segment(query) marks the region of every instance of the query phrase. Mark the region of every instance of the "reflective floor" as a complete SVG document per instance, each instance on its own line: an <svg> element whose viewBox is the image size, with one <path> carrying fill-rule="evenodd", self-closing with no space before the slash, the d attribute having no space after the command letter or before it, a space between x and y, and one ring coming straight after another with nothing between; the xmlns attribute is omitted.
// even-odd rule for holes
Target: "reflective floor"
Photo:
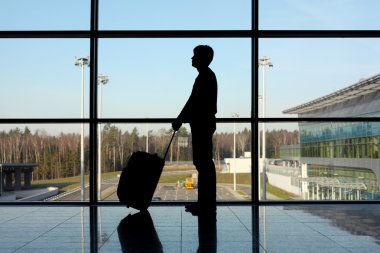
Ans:
<svg viewBox="0 0 380 253"><path fill-rule="evenodd" d="M199 219L185 212L183 206L151 206L148 213L139 213L130 209L114 206L93 208L85 207L33 207L25 206L0 208L0 252L55 252L91 252L91 242L97 242L97 246L93 246L92 252L255 252L281 253L294 252L380 252L380 205L350 205L308 206L289 205L285 206L263 206L259 207L241 206L218 206L217 223L207 219ZM97 224L89 224L90 216L97 220ZM90 234L91 229L96 232Z"/></svg>

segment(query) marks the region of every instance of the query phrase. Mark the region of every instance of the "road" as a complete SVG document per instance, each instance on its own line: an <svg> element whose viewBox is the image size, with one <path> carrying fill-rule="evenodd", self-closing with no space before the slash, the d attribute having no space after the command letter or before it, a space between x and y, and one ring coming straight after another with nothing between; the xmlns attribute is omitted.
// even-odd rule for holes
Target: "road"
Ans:
<svg viewBox="0 0 380 253"><path fill-rule="evenodd" d="M163 184L159 183L155 191L154 197L158 197L163 201L193 201L197 200L198 189L193 189L177 188L175 184L169 184L167 183ZM248 196L250 199L250 197L238 188L238 192L233 191L232 185L217 184L217 200L222 201L247 200ZM111 201L119 201L115 192L104 200Z"/></svg>
<svg viewBox="0 0 380 253"><path fill-rule="evenodd" d="M164 183L166 184L159 183L155 192L153 196L163 201L192 201L197 200L198 189L177 188L176 184ZM246 185L238 185L236 193L233 189L233 186L228 184L217 184L217 200L221 201L248 200L250 197L250 186ZM105 196L105 201L119 201L115 191L117 187L118 182L118 178L113 179L102 182L102 195ZM64 195L60 197L58 197L53 201L80 201L80 197L81 193L79 188L71 192ZM88 185L85 189L85 200L89 200L89 188Z"/></svg>
<svg viewBox="0 0 380 253"><path fill-rule="evenodd" d="M80 188L78 188L64 194L57 195L52 201L80 201L81 199L81 192ZM108 192L109 191L113 192L116 188L118 183L118 178L102 181L102 194L104 194ZM84 197L85 195L85 200L89 201L89 187L87 184L85 187L85 192Z"/></svg>

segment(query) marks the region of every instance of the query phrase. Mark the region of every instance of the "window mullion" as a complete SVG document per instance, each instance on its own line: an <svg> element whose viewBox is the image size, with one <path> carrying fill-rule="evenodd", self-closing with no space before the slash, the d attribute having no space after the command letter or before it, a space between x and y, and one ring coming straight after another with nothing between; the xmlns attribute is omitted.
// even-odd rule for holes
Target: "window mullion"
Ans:
<svg viewBox="0 0 380 253"><path fill-rule="evenodd" d="M97 184L97 167L98 169L97 160L97 146L98 142L97 135L97 125L98 121L97 108L97 102L98 98L97 89L98 63L98 40L97 36L98 26L99 0L91 0L91 21L90 54L90 83L89 110L90 114L89 137L89 161L90 165L89 178L90 185L89 190L89 200L91 205L90 210L89 223L90 221L90 246L91 252L98 252L98 224L97 205L96 207L97 199L97 190L99 186Z"/></svg>

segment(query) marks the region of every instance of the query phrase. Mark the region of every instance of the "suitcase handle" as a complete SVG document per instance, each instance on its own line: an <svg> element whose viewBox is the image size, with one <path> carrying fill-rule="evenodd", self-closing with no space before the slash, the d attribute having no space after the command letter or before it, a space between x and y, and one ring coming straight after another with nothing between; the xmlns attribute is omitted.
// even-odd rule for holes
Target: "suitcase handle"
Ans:
<svg viewBox="0 0 380 253"><path fill-rule="evenodd" d="M164 156L163 159L165 161L167 154L169 150L171 144L174 138L176 131L173 131L173 133L171 137L170 141L168 145Z"/></svg>

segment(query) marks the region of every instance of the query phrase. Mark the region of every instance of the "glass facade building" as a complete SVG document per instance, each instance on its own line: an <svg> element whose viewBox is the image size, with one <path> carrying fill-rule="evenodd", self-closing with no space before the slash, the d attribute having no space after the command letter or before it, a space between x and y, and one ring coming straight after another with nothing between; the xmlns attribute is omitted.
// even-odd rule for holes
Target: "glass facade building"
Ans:
<svg viewBox="0 0 380 253"><path fill-rule="evenodd" d="M299 160L300 163L307 164L307 172L305 176L313 178L320 178L337 179L339 183L356 183L365 185L361 191L361 195L358 199L379 199L380 165L379 147L380 137L380 122L375 121L379 114L378 107L380 93L373 87L378 87L379 74L368 79L362 80L358 83L337 91L333 93L285 111L285 113L297 113L299 117L304 117L324 119L325 121L299 122L300 140L299 146L282 146L281 158ZM350 118L351 120L328 121L331 117ZM299 158L295 155L299 151Z"/></svg>
<svg viewBox="0 0 380 253"><path fill-rule="evenodd" d="M299 123L300 131L301 153L301 157L339 158L371 158L375 159L379 158L380 125L380 122L328 122L324 123L316 123L312 124L308 123Z"/></svg>

